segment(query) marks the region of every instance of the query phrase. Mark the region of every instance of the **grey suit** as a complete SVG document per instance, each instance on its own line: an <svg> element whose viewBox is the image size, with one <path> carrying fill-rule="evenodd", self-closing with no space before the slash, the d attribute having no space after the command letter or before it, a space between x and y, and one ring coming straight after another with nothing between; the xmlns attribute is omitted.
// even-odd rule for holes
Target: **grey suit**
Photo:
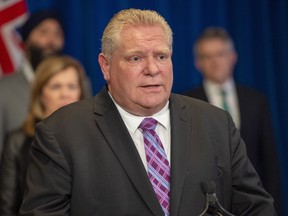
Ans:
<svg viewBox="0 0 288 216"><path fill-rule="evenodd" d="M157 216L164 215L156 197L140 157L128 131L117 109L108 94L105 88L93 98L69 105L59 110L47 119L37 125L36 130L36 141L32 144L31 155L31 163L28 169L27 180L27 191L21 208L20 215L97 215L101 216L134 215ZM259 179L246 154L245 146L229 115L225 112L206 103L183 96L172 94L170 100L171 126L171 216L196 216L203 210L206 202L200 186L202 180L213 180L217 186L217 194L220 202L228 210L237 215L253 215L270 216L275 215L272 199L260 185Z"/></svg>
<svg viewBox="0 0 288 216"><path fill-rule="evenodd" d="M24 74L22 70L11 75L4 77L0 79L0 157L1 159L2 148L3 148L5 136L12 131L19 128L22 124L27 114L28 110L28 106L30 95L30 90L31 86Z"/></svg>

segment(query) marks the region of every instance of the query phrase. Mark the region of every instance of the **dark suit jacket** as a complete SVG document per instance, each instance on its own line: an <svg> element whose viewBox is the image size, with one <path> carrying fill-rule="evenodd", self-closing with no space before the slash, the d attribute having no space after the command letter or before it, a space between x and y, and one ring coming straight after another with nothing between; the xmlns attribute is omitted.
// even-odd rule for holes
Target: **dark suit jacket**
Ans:
<svg viewBox="0 0 288 216"><path fill-rule="evenodd" d="M160 216L164 214L156 197L140 157L129 133L117 109L108 94L105 88L93 98L69 105L59 110L36 127L36 141L32 144L31 155L31 163L28 169L27 180L27 192L21 208L21 215L73 215L126 216L131 215ZM170 99L171 129L171 216L196 216L204 209L206 201L200 185L203 180L213 180L217 185L216 191L220 202L228 210L237 215L255 215L268 216L275 215L271 197L260 185L259 179L246 154L245 146L229 115L225 112L206 103L188 97L172 94Z"/></svg>
<svg viewBox="0 0 288 216"><path fill-rule="evenodd" d="M24 133L22 128L9 134L7 141L4 146L3 150L3 154L0 166L0 216L9 216L18 215L19 210L23 199L28 161L31 145L33 138Z"/></svg>
<svg viewBox="0 0 288 216"><path fill-rule="evenodd" d="M283 211L280 178L280 169L277 155L276 142L274 136L270 112L266 97L262 93L247 87L239 85L236 85L236 89L238 97L238 101L240 110L241 131L241 135L246 145L248 156L258 173L266 190L271 193L275 201L275 206L279 215L283 215L282 212ZM185 95L208 102L208 100L203 85L185 93Z"/></svg>

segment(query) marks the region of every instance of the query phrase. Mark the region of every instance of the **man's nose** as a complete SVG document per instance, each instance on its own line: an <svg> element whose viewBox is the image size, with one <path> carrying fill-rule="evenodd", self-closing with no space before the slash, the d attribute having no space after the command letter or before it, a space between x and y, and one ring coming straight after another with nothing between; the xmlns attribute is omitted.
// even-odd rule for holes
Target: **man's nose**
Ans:
<svg viewBox="0 0 288 216"><path fill-rule="evenodd" d="M147 66L146 73L152 75L154 75L158 73L159 71L158 64L156 59L151 57L152 58L148 58L147 62Z"/></svg>

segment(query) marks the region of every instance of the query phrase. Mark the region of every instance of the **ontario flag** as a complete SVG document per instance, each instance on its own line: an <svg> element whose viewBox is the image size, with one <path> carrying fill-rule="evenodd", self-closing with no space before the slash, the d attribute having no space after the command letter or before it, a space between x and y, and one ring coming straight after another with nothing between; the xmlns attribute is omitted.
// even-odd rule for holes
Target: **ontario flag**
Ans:
<svg viewBox="0 0 288 216"><path fill-rule="evenodd" d="M11 73L17 70L20 66L22 62L23 58L23 44L21 38L16 29L20 27L24 23L28 16L28 12L27 7L25 0L0 0L0 77L7 74Z"/></svg>

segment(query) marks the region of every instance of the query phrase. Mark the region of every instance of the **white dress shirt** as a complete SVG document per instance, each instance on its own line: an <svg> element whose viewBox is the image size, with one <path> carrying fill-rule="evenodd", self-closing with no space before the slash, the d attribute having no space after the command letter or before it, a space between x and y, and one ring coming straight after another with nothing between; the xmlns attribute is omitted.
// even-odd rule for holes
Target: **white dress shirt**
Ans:
<svg viewBox="0 0 288 216"><path fill-rule="evenodd" d="M230 79L221 85L217 83L213 82L209 80L204 80L203 84L204 90L207 96L209 102L213 105L223 109L222 105L221 90L222 89L226 91L226 95L227 103L229 108L229 112L237 128L240 129L240 123L241 125L240 119L240 115L238 99L236 88L233 79Z"/></svg>
<svg viewBox="0 0 288 216"><path fill-rule="evenodd" d="M118 110L131 136L137 149L143 163L147 171L147 163L145 151L143 135L140 128L138 128L141 122L147 117L151 117L158 121L158 123L155 130L159 137L161 141L168 159L170 165L170 161L171 155L170 157L171 147L171 132L170 117L169 102L167 102L166 106L160 111L152 116L136 116L130 113L129 113L116 103L113 99L111 95L110 95Z"/></svg>

